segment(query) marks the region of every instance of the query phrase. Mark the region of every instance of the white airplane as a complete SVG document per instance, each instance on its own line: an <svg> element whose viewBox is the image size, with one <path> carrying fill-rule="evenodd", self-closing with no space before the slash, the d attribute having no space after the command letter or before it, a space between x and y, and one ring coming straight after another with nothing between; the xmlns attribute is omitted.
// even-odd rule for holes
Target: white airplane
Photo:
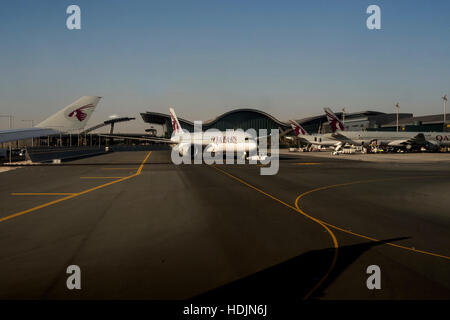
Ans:
<svg viewBox="0 0 450 320"><path fill-rule="evenodd" d="M32 128L19 129L1 130L0 133L0 142L6 142L20 140L71 132L77 130L83 129L88 121L101 97L93 96L84 96L67 106Z"/></svg>
<svg viewBox="0 0 450 320"><path fill-rule="evenodd" d="M182 157L190 152L192 157L204 149L205 152L213 153L226 152L233 152L244 155L249 154L256 154L257 146L256 138L241 130L234 130L228 133L216 130L212 131L190 133L182 130L180 124L173 108L169 109L171 117L173 132L170 142L174 145L173 148L178 151Z"/></svg>
<svg viewBox="0 0 450 320"><path fill-rule="evenodd" d="M173 132L170 139L145 137L126 137L118 135L100 135L105 137L120 138L136 140L150 141L169 144L181 156L190 155L192 159L200 152L209 152L213 157L215 153L220 153L233 152L244 157L247 155L256 155L258 146L257 142L257 138L241 130L232 130L224 132L217 130L210 130L192 133L182 129L177 117L173 108L169 108Z"/></svg>
<svg viewBox="0 0 450 320"><path fill-rule="evenodd" d="M416 147L424 147L434 149L441 147L450 147L450 133L446 132L402 132L380 131L346 131L344 134L344 126L338 117L334 114L330 108L324 108L325 113L332 132L331 137L343 143L347 143L354 146L358 146L369 147L374 145L385 146L395 148L403 148L410 149Z"/></svg>
<svg viewBox="0 0 450 320"><path fill-rule="evenodd" d="M330 134L320 135L310 135L299 123L294 120L289 120L296 137L305 144L310 145L316 145L326 147L332 147L339 150L342 146L342 142L336 140L330 137Z"/></svg>

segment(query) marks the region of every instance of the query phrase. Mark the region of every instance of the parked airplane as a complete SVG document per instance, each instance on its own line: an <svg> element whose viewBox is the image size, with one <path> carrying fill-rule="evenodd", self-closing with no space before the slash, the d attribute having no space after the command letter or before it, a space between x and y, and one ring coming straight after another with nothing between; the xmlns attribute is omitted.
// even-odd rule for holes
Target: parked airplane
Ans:
<svg viewBox="0 0 450 320"><path fill-rule="evenodd" d="M332 133L331 137L343 143L347 143L354 146L362 146L367 148L375 145L380 146L385 146L393 148L402 148L411 149L424 147L430 149L436 149L440 147L450 147L450 133L442 132L402 132L380 131L346 131L344 134L344 126L338 117L334 114L330 108L324 108Z"/></svg>
<svg viewBox="0 0 450 320"><path fill-rule="evenodd" d="M174 149L178 151L181 156L185 155L189 153L194 156L205 147L205 151L211 153L224 153L228 151L244 155L249 154L256 154L257 146L257 139L241 130L233 130L232 132L212 131L190 133L182 130L179 122L174 110L170 108L171 121L172 121L173 134L170 140L174 145Z"/></svg>
<svg viewBox="0 0 450 320"><path fill-rule="evenodd" d="M330 134L314 135L310 135L300 124L293 120L289 120L296 137L303 143L309 145L316 145L326 147L332 147L339 150L342 146L342 142L336 140L332 138Z"/></svg>
<svg viewBox="0 0 450 320"><path fill-rule="evenodd" d="M182 129L177 117L173 108L169 108L173 133L171 139L146 137L125 137L118 135L100 135L105 137L120 138L146 141L150 141L169 144L181 156L189 155L193 158L200 152L207 152L212 154L219 153L233 152L245 156L249 154L256 155L258 146L257 142L257 138L242 130L234 130L227 132L216 130L210 130L192 133Z"/></svg>
<svg viewBox="0 0 450 320"><path fill-rule="evenodd" d="M32 128L3 130L0 131L0 143L4 142L20 140L52 135L83 129L88 121L101 97L93 96L84 96L67 106Z"/></svg>

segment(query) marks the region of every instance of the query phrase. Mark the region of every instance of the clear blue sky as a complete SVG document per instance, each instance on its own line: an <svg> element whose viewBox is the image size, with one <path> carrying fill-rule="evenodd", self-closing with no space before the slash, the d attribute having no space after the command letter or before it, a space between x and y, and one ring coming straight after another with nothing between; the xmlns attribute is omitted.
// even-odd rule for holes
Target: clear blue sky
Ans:
<svg viewBox="0 0 450 320"><path fill-rule="evenodd" d="M100 121L112 114L137 116L139 112L147 110L166 112L169 105L174 106L179 116L194 120L207 120L236 106L248 106L264 110L283 120L318 114L325 105L338 110L344 106L348 112L366 109L394 112L394 103L398 101L403 112L412 112L418 115L441 113L442 107L441 94L450 92L450 1L305 1L225 0L177 1L97 0L47 1L1 0L0 5L1 48L0 53L0 113L13 113L18 119L29 118L40 120L82 95L99 95L104 97L92 121ZM372 32L366 28L366 8L371 4L380 5L382 15L382 30ZM66 30L66 7L75 3L81 7L82 29L78 31ZM0 119L0 128L7 128L7 119Z"/></svg>

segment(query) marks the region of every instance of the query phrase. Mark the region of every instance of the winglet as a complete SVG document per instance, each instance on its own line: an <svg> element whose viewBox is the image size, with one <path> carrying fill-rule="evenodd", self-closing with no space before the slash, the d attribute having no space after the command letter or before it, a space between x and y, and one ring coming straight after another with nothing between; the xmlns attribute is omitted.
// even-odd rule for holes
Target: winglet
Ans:
<svg viewBox="0 0 450 320"><path fill-rule="evenodd" d="M83 96L71 104L56 113L40 123L35 127L42 128L47 128L56 129L62 132L68 132L74 130L80 130L84 128L97 105L101 98L97 96Z"/></svg>

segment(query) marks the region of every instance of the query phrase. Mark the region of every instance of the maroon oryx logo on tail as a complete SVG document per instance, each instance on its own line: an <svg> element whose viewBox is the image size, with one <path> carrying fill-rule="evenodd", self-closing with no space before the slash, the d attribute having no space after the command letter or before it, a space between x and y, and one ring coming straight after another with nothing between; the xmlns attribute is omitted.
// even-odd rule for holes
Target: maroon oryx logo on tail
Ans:
<svg viewBox="0 0 450 320"><path fill-rule="evenodd" d="M327 108L325 110L326 115L328 119L329 124L333 133L339 129L342 131L344 130L344 126L342 122Z"/></svg>
<svg viewBox="0 0 450 320"><path fill-rule="evenodd" d="M180 128L179 129L178 124L174 116L171 113L171 117L172 125L173 132L177 132Z"/></svg>
<svg viewBox="0 0 450 320"><path fill-rule="evenodd" d="M88 104L74 110L68 114L68 117L72 118L75 114L75 116L81 123L87 116L88 115L84 112L82 111L85 109L92 108L95 106L92 104Z"/></svg>
<svg viewBox="0 0 450 320"><path fill-rule="evenodd" d="M295 122L291 120L290 119L292 129L293 129L296 136L302 135L306 135L306 131L299 125Z"/></svg>

